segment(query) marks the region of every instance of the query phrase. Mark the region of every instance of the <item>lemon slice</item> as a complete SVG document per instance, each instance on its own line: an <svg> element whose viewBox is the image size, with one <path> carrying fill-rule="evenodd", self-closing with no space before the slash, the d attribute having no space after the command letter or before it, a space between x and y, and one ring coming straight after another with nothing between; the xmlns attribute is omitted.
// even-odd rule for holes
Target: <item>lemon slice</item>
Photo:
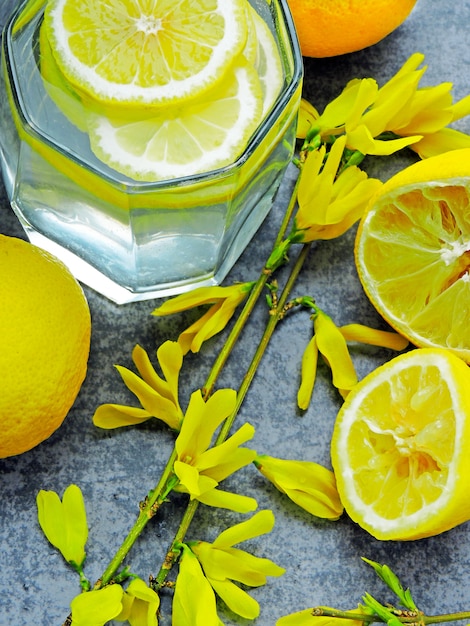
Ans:
<svg viewBox="0 0 470 626"><path fill-rule="evenodd" d="M470 371L463 361L448 351L439 349L416 349L392 360L363 379L349 394L337 417L332 438L331 455L340 498L349 516L377 539L410 540L438 534L470 519L470 457L468 450L470 443Z"/></svg>
<svg viewBox="0 0 470 626"><path fill-rule="evenodd" d="M279 51L273 35L268 25L250 5L251 18L254 28L257 45L256 55L254 63L256 69L260 80L263 93L263 117L267 114L272 107L283 87L284 81L284 74Z"/></svg>
<svg viewBox="0 0 470 626"><path fill-rule="evenodd" d="M142 105L167 104L196 97L211 87L226 73L245 46L247 35L245 0L195 0L191 2L164 0L153 2L146 0L49 0L45 13L47 35L58 64L66 79L76 87L102 102L115 105Z"/></svg>
<svg viewBox="0 0 470 626"><path fill-rule="evenodd" d="M418 162L392 177L372 200L359 226L356 242L356 262L358 273L366 294L377 309L390 324L418 347L441 347L450 349L470 364L470 326L467 321L470 308L470 149L452 151Z"/></svg>
<svg viewBox="0 0 470 626"><path fill-rule="evenodd" d="M129 121L111 118L109 108L105 115L89 115L89 131L91 147L97 157L111 167L131 178L141 181L154 181L188 176L212 170L232 163L243 150L260 120L263 100L259 79L255 69L241 58L230 77L201 101L188 106L165 109L147 118Z"/></svg>

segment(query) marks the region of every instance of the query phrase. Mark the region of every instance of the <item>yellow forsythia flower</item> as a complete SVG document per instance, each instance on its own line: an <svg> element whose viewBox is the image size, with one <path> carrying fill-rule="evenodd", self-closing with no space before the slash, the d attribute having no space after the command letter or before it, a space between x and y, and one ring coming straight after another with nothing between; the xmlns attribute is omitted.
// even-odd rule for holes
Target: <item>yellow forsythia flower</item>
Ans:
<svg viewBox="0 0 470 626"><path fill-rule="evenodd" d="M233 612L247 619L254 619L258 617L260 610L258 602L232 581L252 587L266 584L267 576L280 576L286 571L268 559L257 557L245 551L232 547L237 544L271 531L274 525L274 516L271 511L265 510L257 513L248 520L224 530L212 543L202 541L198 542L191 542L189 546L200 562L204 571L205 576L217 594Z"/></svg>
<svg viewBox="0 0 470 626"><path fill-rule="evenodd" d="M179 375L183 361L183 355L178 342L166 341L157 349L157 356L164 378L160 377L153 367L145 350L138 345L134 349L132 354L134 362L140 374L141 378L127 368L116 366L125 384L136 396L141 404L142 408L115 404L106 404L99 406L93 417L93 421L96 426L107 429L139 424L153 417L159 419L175 430L179 430L183 415L178 399L178 389Z"/></svg>
<svg viewBox="0 0 470 626"><path fill-rule="evenodd" d="M396 350L403 350L408 344L408 340L397 333L373 329L361 324L353 324L337 327L331 318L317 307L313 316L314 334L307 346L302 357L301 374L301 382L297 396L298 407L304 410L308 408L314 388L317 368L318 354L322 355L332 371L333 377L332 383L344 397L357 382L357 377L346 341L355 341Z"/></svg>
<svg viewBox="0 0 470 626"><path fill-rule="evenodd" d="M253 462L262 475L272 482L277 489L288 496L293 502L313 515L324 519L337 520L344 511L337 491L335 478L333 472L319 464L307 461L278 459L267 455L259 455Z"/></svg>
<svg viewBox="0 0 470 626"><path fill-rule="evenodd" d="M93 590L79 595L74 598L71 603L71 609L72 619L71 626L103 626L118 616L122 611L123 606L122 601L124 592L122 587L116 583L98 590Z"/></svg>
<svg viewBox="0 0 470 626"><path fill-rule="evenodd" d="M185 355L190 350L195 353L199 351L204 341L205 341L222 331L230 320L239 304L246 299L255 282L247 282L225 287L216 286L212 287L202 287L168 300L151 313L156 316L165 316L207 304L211 305L205 314L187 329L180 334L178 341Z"/></svg>
<svg viewBox="0 0 470 626"><path fill-rule="evenodd" d="M157 612L160 604L160 600L158 594L146 585L143 580L138 578L133 579L125 591L122 599L123 609L119 615L113 619L117 621L127 621L132 626L158 626Z"/></svg>
<svg viewBox="0 0 470 626"><path fill-rule="evenodd" d="M302 167L297 197L299 206L295 219L295 228L290 237L303 242L308 242L320 239L330 239L343 235L362 215L369 200L382 184L379 180L371 178L356 166L347 167L338 175L346 140L343 135L335 141L324 164L326 153L325 145L309 153Z"/></svg>
<svg viewBox="0 0 470 626"><path fill-rule="evenodd" d="M172 626L193 626L197 625L212 626L224 626L217 615L215 594L208 580L204 575L199 561L187 546L183 545L183 550L179 565L179 571L176 581L176 585L172 607Z"/></svg>
<svg viewBox="0 0 470 626"><path fill-rule="evenodd" d="M57 492L41 490L37 496L38 520L43 531L50 543L60 551L66 561L77 567L81 568L85 559L85 546L88 535L88 531L85 507L82 492L76 484L69 485L63 495L62 502Z"/></svg>
<svg viewBox="0 0 470 626"><path fill-rule="evenodd" d="M455 103L451 99L452 82L445 82L437 85L420 88L419 83L427 67L420 67L425 55L416 53L409 57L397 73L381 87L371 78L351 80L339 95L327 105L321 115L307 115L308 105L303 106L305 113L301 117L301 136L317 134L323 142L332 136L345 135L347 149L371 155L389 155L408 146L424 158L450 150L470 145L470 138L462 132L447 127L450 123L470 114L470 95Z"/></svg>
<svg viewBox="0 0 470 626"><path fill-rule="evenodd" d="M205 402L199 389L192 394L180 431L175 443L177 458L174 464L174 471L180 481L175 490L191 494L191 498L210 506L225 508L240 512L253 511L258 506L254 499L242 495L230 493L217 489L218 483L236 471L252 462L256 456L256 452L239 446L254 436L254 428L246 423L220 445L210 447L215 432L225 419L231 415L236 406L236 391L229 389L222 389L217 391Z"/></svg>

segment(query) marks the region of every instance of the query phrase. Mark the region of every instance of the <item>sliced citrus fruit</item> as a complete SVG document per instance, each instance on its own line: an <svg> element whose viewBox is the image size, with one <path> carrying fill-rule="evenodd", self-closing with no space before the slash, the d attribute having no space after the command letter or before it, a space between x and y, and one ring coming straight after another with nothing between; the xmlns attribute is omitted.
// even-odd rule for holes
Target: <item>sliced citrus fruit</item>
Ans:
<svg viewBox="0 0 470 626"><path fill-rule="evenodd" d="M244 0L197 0L189 2L134 0L49 0L45 13L47 35L58 64L68 81L98 100L116 105L171 103L196 97L208 89L224 75L245 46L247 35L245 4Z"/></svg>
<svg viewBox="0 0 470 626"><path fill-rule="evenodd" d="M445 153L414 164L391 178L372 200L359 226L356 242L356 265L361 282L370 300L387 321L414 344L421 347L441 347L450 349L467 362L470 362L470 328L468 321L470 306L470 149L463 149Z"/></svg>
<svg viewBox="0 0 470 626"><path fill-rule="evenodd" d="M411 540L438 534L470 519L470 456L467 451L470 444L470 371L465 363L451 352L440 349L415 349L393 359L364 378L350 393L338 414L332 438L331 455L340 498L349 516L378 540Z"/></svg>
<svg viewBox="0 0 470 626"><path fill-rule="evenodd" d="M118 171L136 180L153 181L187 176L221 167L232 163L243 150L260 120L263 100L260 84L256 70L241 57L232 74L212 91L210 96L189 106L161 110L147 118L131 121L111 118L109 108L106 115L89 116L90 141L92 149L101 160Z"/></svg>
<svg viewBox="0 0 470 626"><path fill-rule="evenodd" d="M254 27L257 44L257 50L254 64L259 76L263 93L263 117L272 107L282 89L284 81L284 75L279 50L273 35L268 25L250 5L250 11Z"/></svg>

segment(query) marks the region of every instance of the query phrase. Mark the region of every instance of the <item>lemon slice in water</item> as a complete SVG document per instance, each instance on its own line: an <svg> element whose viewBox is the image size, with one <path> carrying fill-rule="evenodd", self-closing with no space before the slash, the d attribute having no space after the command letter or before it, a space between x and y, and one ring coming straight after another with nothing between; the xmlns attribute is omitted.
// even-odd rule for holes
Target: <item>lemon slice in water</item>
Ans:
<svg viewBox="0 0 470 626"><path fill-rule="evenodd" d="M164 109L147 118L129 121L110 117L108 108L106 115L89 116L90 143L93 151L103 162L129 177L141 181L153 181L183 177L215 169L232 163L243 150L261 118L263 99L260 83L256 70L241 58L233 73L206 98L189 106Z"/></svg>
<svg viewBox="0 0 470 626"><path fill-rule="evenodd" d="M57 62L66 79L78 89L102 102L114 105L145 105L166 104L197 97L221 79L244 48L247 38L246 5L244 0L195 0L188 2L169 0L150 2L142 0L49 0L45 13L47 35Z"/></svg>

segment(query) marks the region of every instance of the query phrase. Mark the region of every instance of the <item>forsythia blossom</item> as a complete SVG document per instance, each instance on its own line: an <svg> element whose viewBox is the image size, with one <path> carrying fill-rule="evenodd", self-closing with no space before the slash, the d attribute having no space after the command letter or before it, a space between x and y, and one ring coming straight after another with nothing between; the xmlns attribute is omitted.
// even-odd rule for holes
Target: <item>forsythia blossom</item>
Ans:
<svg viewBox="0 0 470 626"><path fill-rule="evenodd" d="M368 178L367 174L354 165L345 168L338 174L345 145L346 139L343 135L334 142L326 159L326 148L323 146L309 153L302 167L297 197L298 205L293 231L289 237L295 241L308 242L320 239L331 239L339 236L348 230L362 215L370 198L375 194L382 184L378 179Z"/></svg>
<svg viewBox="0 0 470 626"><path fill-rule="evenodd" d="M313 515L322 518L333 520L337 520L344 511L337 491L334 473L323 466L313 462L294 460L288 460L276 458L266 455L259 455L254 462L255 466L266 478L272 482L277 489L288 496L293 502Z"/></svg>
<svg viewBox="0 0 470 626"><path fill-rule="evenodd" d="M215 594L209 582L205 576L198 560L189 547L183 544L175 590L172 606L172 626L179 626L224 626L217 615Z"/></svg>
<svg viewBox="0 0 470 626"><path fill-rule="evenodd" d="M159 419L175 430L179 430L183 415L178 399L178 382L183 360L183 355L178 342L166 341L157 349L157 356L164 378L160 377L154 369L146 352L139 345L135 346L132 354L134 362L141 377L128 369L120 366L116 366L125 384L136 396L141 404L142 408L113 404L105 404L98 407L93 418L94 424L102 428L109 429L123 426L139 424L153 417Z"/></svg>
<svg viewBox="0 0 470 626"><path fill-rule="evenodd" d="M190 350L195 353L199 351L203 343L224 329L230 320L239 304L245 300L254 284L253 282L245 282L226 287L215 286L211 287L202 287L168 300L151 313L156 316L165 316L207 304L211 305L204 315L179 335L178 341L185 355Z"/></svg>
<svg viewBox="0 0 470 626"><path fill-rule="evenodd" d="M316 307L313 316L314 334L307 346L302 357L301 382L298 393L298 406L302 409L307 409L313 392L319 352L332 370L333 384L344 397L357 383L357 375L348 348L346 341L356 341L402 351L408 344L408 340L394 332L376 330L360 324L352 324L337 328L333 320L325 313Z"/></svg>
<svg viewBox="0 0 470 626"><path fill-rule="evenodd" d="M249 519L224 531L211 543L202 541L188 543L191 549L201 563L205 576L217 594L233 612L247 619L254 619L258 617L260 610L258 602L232 581L253 587L266 584L266 576L280 576L286 571L268 559L254 556L245 551L233 547L234 545L271 531L274 525L274 516L271 511L266 510L259 512Z"/></svg>
<svg viewBox="0 0 470 626"><path fill-rule="evenodd" d="M246 423L220 445L210 447L215 431L228 416L232 415L236 402L236 391L229 389L221 389L216 392L205 402L199 389L192 394L180 431L175 443L177 458L174 464L174 471L179 480L176 490L191 494L191 498L210 506L226 508L240 512L254 511L258 503L252 498L227 492L217 489L218 483L236 471L252 462L256 456L256 452L239 446L254 436L254 427Z"/></svg>
<svg viewBox="0 0 470 626"><path fill-rule="evenodd" d="M85 506L82 493L79 487L72 483L65 491L61 502L58 494L52 491L40 490L37 496L38 520L43 531L50 543L60 551L66 561L78 570L82 568L85 558L85 546L88 535L88 531Z"/></svg>
<svg viewBox="0 0 470 626"><path fill-rule="evenodd" d="M347 149L371 155L388 155L408 146L423 158L461 147L470 147L470 136L447 126L470 113L470 96L453 104L451 92L452 83L446 82L435 86L420 88L419 83L427 67L419 68L424 59L424 55L417 53L411 55L396 74L379 89L375 80L368 78L351 80L337 97L326 106L321 115L312 106L304 102L300 108L298 137L306 139L306 144L324 141L333 136L345 135Z"/></svg>
<svg viewBox="0 0 470 626"><path fill-rule="evenodd" d="M146 585L144 581L138 578L134 578L125 591L122 600L123 608L121 612L115 619L117 621L127 621L132 626L158 626L157 612L160 604L160 600L158 594Z"/></svg>

